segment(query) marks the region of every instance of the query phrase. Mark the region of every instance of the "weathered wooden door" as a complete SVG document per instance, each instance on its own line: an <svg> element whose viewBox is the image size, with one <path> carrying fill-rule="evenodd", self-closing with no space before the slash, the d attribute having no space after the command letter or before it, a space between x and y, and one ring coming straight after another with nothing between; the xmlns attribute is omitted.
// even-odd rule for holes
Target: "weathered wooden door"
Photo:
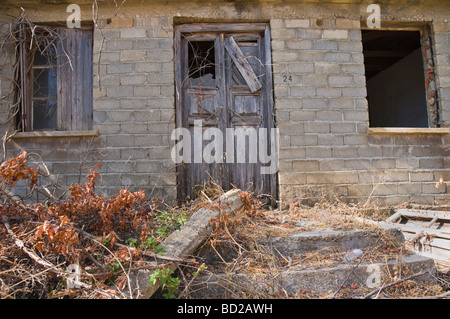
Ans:
<svg viewBox="0 0 450 319"><path fill-rule="evenodd" d="M176 116L177 127L185 129L185 133L191 137L189 143L184 144L185 148L190 144L190 153L184 153L184 160L178 167L178 195L181 200L194 197L196 187L201 187L212 180L226 190L236 187L253 192L259 195L265 194L272 199L276 199L276 171L270 174L262 173L261 169L267 162L261 159L275 151L269 135L274 125L273 112L272 77L269 27L265 24L203 24L199 25L177 25L175 38L177 91Z"/></svg>

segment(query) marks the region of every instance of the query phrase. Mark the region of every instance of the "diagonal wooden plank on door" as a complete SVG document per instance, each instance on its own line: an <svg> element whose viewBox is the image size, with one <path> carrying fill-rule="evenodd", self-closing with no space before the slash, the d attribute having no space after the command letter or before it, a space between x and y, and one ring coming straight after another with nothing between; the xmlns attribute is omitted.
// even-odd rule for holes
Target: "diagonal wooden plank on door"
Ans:
<svg viewBox="0 0 450 319"><path fill-rule="evenodd" d="M262 88L262 86L251 66L242 52L238 46L236 42L232 36L226 38L224 42L224 46L238 69L242 76L245 80L249 88L252 93L256 92Z"/></svg>

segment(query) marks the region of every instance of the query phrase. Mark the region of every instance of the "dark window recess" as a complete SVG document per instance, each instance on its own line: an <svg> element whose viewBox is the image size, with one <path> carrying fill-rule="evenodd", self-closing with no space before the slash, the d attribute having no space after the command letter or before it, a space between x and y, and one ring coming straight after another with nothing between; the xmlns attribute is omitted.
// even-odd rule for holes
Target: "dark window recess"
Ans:
<svg viewBox="0 0 450 319"><path fill-rule="evenodd" d="M191 86L214 87L216 86L215 80L216 78L216 66L214 45L214 41L193 41L187 43L188 47L188 74Z"/></svg>
<svg viewBox="0 0 450 319"><path fill-rule="evenodd" d="M32 96L31 100L32 116L32 125L34 130L42 130L46 129L53 130L57 129L57 73L56 40L51 40L47 49L42 45L35 53L32 68Z"/></svg>
<svg viewBox="0 0 450 319"><path fill-rule="evenodd" d="M420 31L395 31L373 30L362 30L363 49L367 89L367 96L369 108L370 127L428 127L433 125L429 120L423 56L424 49L422 44Z"/></svg>
<svg viewBox="0 0 450 319"><path fill-rule="evenodd" d="M24 65L21 75L22 111L18 125L20 130L26 131L41 130L87 130L92 129L92 119L93 115L92 106L93 100L92 85L93 72L92 29L76 29L54 28L41 28L45 30L40 33L38 27L31 46L21 46L19 52L20 60ZM23 43L31 43L29 39Z"/></svg>

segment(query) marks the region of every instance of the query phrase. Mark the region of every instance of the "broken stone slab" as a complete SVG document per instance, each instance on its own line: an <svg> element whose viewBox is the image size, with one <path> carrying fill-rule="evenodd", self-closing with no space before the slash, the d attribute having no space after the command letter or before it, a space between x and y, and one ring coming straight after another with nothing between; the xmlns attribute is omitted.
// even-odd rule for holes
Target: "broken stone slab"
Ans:
<svg viewBox="0 0 450 319"><path fill-rule="evenodd" d="M240 189L235 189L227 192L211 203L204 208L201 208L193 214L189 220L178 230L169 235L160 245L166 252L164 256L176 258L185 258L191 255L198 246L200 245L209 237L213 230L210 224L210 220L219 216L219 214L231 214L241 209L244 204L239 194ZM154 272L150 270L139 270L131 281L134 283L134 289L138 289L140 294L139 298L144 299L148 299L157 291L160 286L159 282L153 286L150 285L149 276ZM177 268L176 263L169 263L168 268L174 270Z"/></svg>
<svg viewBox="0 0 450 319"><path fill-rule="evenodd" d="M371 277L374 273L374 265L379 268L381 276L381 285L389 281L390 275L395 272L395 267L401 264L402 269L407 269L412 274L424 273L413 280L420 282L427 282L431 285L436 284L435 267L433 260L419 255L412 254L401 258L397 260L393 259L386 262L371 264L365 263L357 264L341 264L333 267L299 270L285 270L276 274L257 274L248 272L202 275L198 278L198 282L202 282L202 286L197 288L195 292L191 293L192 298L219 298L225 296L243 296L241 294L266 296L271 295L278 296L280 292L295 293L301 290L314 291L320 293L335 292L343 283L346 287L356 283L359 287L376 288L369 285L373 284Z"/></svg>
<svg viewBox="0 0 450 319"><path fill-rule="evenodd" d="M344 252L355 249L369 248L381 244L383 239L391 239L397 246L401 246L404 242L404 237L402 233L396 229L388 230L357 230L345 231L341 230L319 231L307 231L285 237L276 237L261 244L268 246L285 256L290 255L307 253L316 251L329 252L335 251Z"/></svg>
<svg viewBox="0 0 450 319"><path fill-rule="evenodd" d="M381 240L389 240L399 248L405 240L401 231L397 229L387 229L385 230L354 230L346 231L342 230L310 231L306 231L291 235L282 237L267 238L259 239L258 243L265 247L266 250L275 254L285 256L299 255L312 252L319 251L324 254L338 252L344 252L355 249L360 249L373 247L384 242ZM202 247L196 253L209 262L231 261L238 257L239 253L235 246L228 245L225 243L218 243L213 251L210 247Z"/></svg>

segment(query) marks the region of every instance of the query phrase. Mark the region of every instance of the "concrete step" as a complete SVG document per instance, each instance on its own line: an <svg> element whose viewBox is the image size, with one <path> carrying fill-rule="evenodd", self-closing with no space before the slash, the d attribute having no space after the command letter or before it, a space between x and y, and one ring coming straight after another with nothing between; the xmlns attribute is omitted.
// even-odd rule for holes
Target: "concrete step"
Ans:
<svg viewBox="0 0 450 319"><path fill-rule="evenodd" d="M361 297L366 293L385 284L387 279L395 273L399 264L404 269L403 277L407 277L407 274L416 274L420 272L426 272L413 280L436 285L434 260L418 255L410 255L397 259L392 259L387 262L371 263L356 263L342 264L332 267L299 270L291 269L282 270L276 273L270 273L258 274L247 272L232 273L204 274L197 279L200 284L192 291L191 296L195 298L240 298L244 295L253 297L262 296L280 296L281 292L291 295L304 291L320 293L331 293L337 291L343 283L347 287L356 287L360 289ZM377 276L379 270L379 281Z"/></svg>
<svg viewBox="0 0 450 319"><path fill-rule="evenodd" d="M343 259L344 253L353 249L372 250L387 243L392 247L400 247L404 242L404 238L401 232L395 229L379 230L355 230L349 231L333 230L300 232L286 237L261 238L257 240L259 252L270 254L284 260L307 260L298 257L317 253L318 261L305 263L301 262L284 263L280 268L269 267L264 271L256 271L250 267L241 267L236 271L221 272L220 267L212 267L196 280L197 284L191 295L195 298L241 298L243 293L246 296L277 296L281 293L294 294L304 290L325 293L336 291L343 284L347 287L360 287L362 294L390 282L396 274L403 277L421 272L426 273L414 279L419 282L427 281L431 284L436 284L434 260L409 252L390 255L382 260L356 260L348 262ZM198 251L198 255L211 265L224 263L233 264L241 255L235 245L223 245L216 245L214 249L209 249L205 246ZM248 250L253 247L243 247Z"/></svg>
<svg viewBox="0 0 450 319"><path fill-rule="evenodd" d="M395 246L400 247L404 242L404 238L402 232L396 229L389 229L385 230L353 230L349 231L337 230L313 231L305 231L282 237L277 237L261 238L257 239L257 244L263 246L266 251L283 256L299 255L314 252L319 252L323 254L331 252L346 252L350 250L367 248L382 244L383 241L390 240ZM208 262L232 261L239 256L239 252L236 246L218 242L213 250L208 246L202 246L197 252L198 256L202 257ZM247 249L252 249L247 243L243 242L242 245Z"/></svg>

